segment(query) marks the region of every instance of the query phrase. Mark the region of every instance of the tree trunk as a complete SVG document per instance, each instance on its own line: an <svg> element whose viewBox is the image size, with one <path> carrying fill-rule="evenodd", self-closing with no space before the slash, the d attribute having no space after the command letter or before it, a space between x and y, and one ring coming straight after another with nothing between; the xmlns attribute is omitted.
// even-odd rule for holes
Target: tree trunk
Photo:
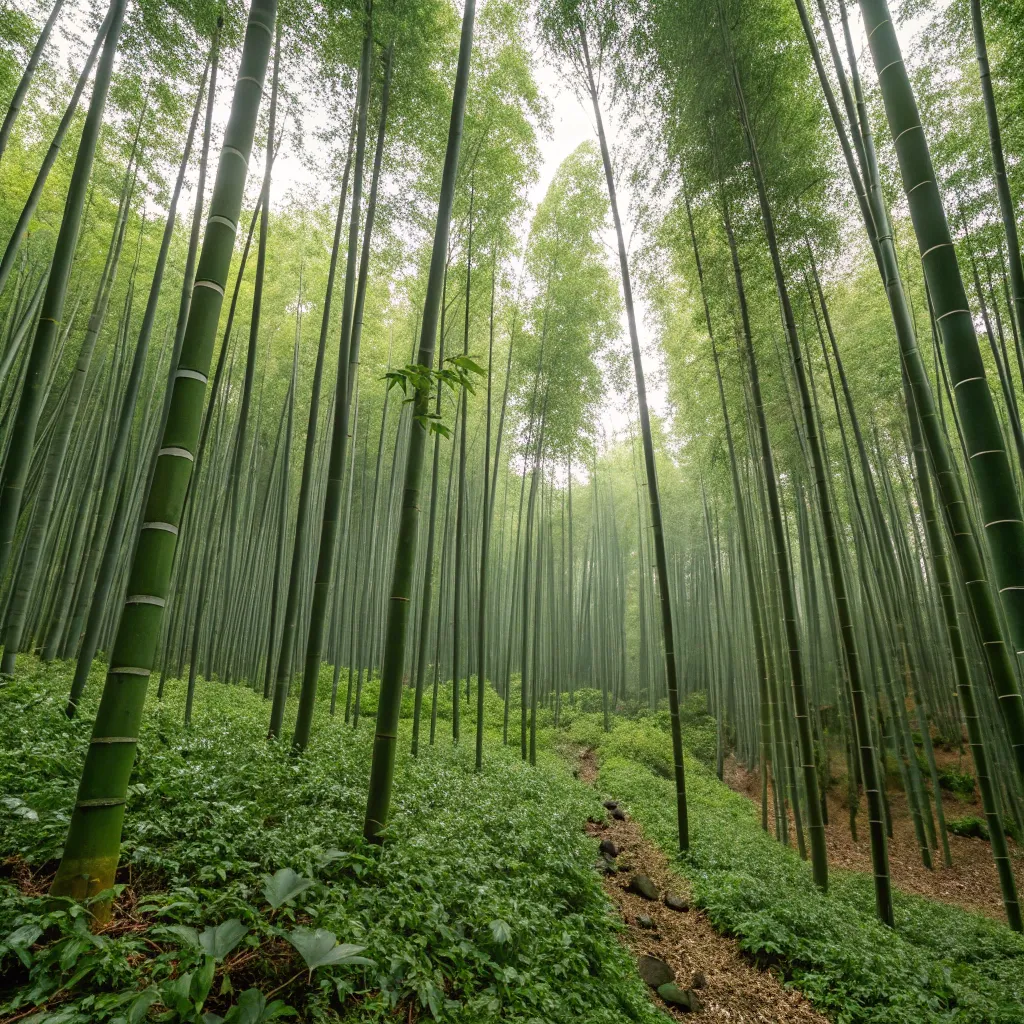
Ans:
<svg viewBox="0 0 1024 1024"><path fill-rule="evenodd" d="M182 508L191 475L215 333L223 299L244 188L244 172L251 150L268 58L273 39L277 0L253 0L211 207L167 422L159 446L156 468L146 501L145 517L129 572L128 592L111 655L110 666L95 722L61 863L51 886L52 894L82 899L112 888L117 867L127 787L134 760L148 679L154 665ZM102 63L101 73L112 61L120 18L116 18L108 38L109 60ZM109 917L109 908L100 908L98 918Z"/></svg>

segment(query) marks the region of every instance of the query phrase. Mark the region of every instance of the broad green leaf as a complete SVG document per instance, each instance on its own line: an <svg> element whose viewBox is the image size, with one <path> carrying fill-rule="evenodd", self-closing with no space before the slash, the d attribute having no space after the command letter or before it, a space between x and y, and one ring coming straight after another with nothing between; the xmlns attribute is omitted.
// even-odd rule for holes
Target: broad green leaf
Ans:
<svg viewBox="0 0 1024 1024"><path fill-rule="evenodd" d="M207 955L202 966L195 974L190 989L189 995L197 1010L201 1008L211 989L215 970L215 962L212 956Z"/></svg>
<svg viewBox="0 0 1024 1024"><path fill-rule="evenodd" d="M274 1000L268 1004L265 996L257 988L249 988L241 994L237 1004L233 1006L224 1019L227 1024L259 1024L286 1016L297 1016L297 1011L280 1000Z"/></svg>
<svg viewBox="0 0 1024 1024"><path fill-rule="evenodd" d="M274 875L264 875L263 894L272 908L277 909L293 899L306 889L313 885L313 880L300 875L289 867L279 869Z"/></svg>
<svg viewBox="0 0 1024 1024"><path fill-rule="evenodd" d="M486 371L469 356L461 355L452 358L453 363L461 369L475 373L481 376L486 376Z"/></svg>
<svg viewBox="0 0 1024 1024"><path fill-rule="evenodd" d="M166 926L166 930L171 932L176 935L186 943L196 949L200 949L200 938L197 929L186 925L175 924Z"/></svg>
<svg viewBox="0 0 1024 1024"><path fill-rule="evenodd" d="M348 944L339 944L335 935L326 929L311 929L300 927L291 931L286 937L302 956L311 973L319 967L340 964L356 964L371 965L373 961L356 955L363 951L364 946Z"/></svg>
<svg viewBox="0 0 1024 1024"><path fill-rule="evenodd" d="M207 927L198 937L201 949L216 960L221 960L229 954L247 933L248 929L236 918L227 920L216 926Z"/></svg>
<svg viewBox="0 0 1024 1024"><path fill-rule="evenodd" d="M497 943L502 944L509 942L512 936L512 931L510 926L504 920L496 919L489 922L489 927L493 938Z"/></svg>
<svg viewBox="0 0 1024 1024"><path fill-rule="evenodd" d="M175 979L164 983L161 989L161 1001L170 1008L176 1011L180 1016L188 1018L192 1013L194 1009L189 999L189 993L194 972L187 972Z"/></svg>
<svg viewBox="0 0 1024 1024"><path fill-rule="evenodd" d="M42 929L33 924L27 924L20 927L8 935L3 943L11 947L27 947L32 945L39 937L42 933Z"/></svg>
<svg viewBox="0 0 1024 1024"><path fill-rule="evenodd" d="M228 1013L226 1020L230 1024L259 1024L264 1019L263 1014L266 1007L266 998L257 988L249 988L240 994L238 1002Z"/></svg>
<svg viewBox="0 0 1024 1024"><path fill-rule="evenodd" d="M267 1021L287 1016L298 1016L298 1011L281 1000L273 1000L266 1007L263 1014L262 1020Z"/></svg>
<svg viewBox="0 0 1024 1024"><path fill-rule="evenodd" d="M139 1024L146 1018L149 1008L159 998L159 991L155 986L151 986L144 990L134 999L128 1012L128 1024Z"/></svg>

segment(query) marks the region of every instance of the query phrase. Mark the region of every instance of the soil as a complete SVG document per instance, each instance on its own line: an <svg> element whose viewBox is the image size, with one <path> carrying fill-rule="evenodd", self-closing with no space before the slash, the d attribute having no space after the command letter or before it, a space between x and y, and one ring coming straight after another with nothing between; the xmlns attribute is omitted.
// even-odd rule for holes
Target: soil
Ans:
<svg viewBox="0 0 1024 1024"><path fill-rule="evenodd" d="M948 835L952 865L946 868L942 862L941 845L932 870L924 868L905 794L891 787L887 794L892 818L893 834L888 843L891 876L896 887L902 891L944 902L1006 923L998 879L988 842L975 838ZM844 784L830 788L827 797L829 823L826 830L829 863L839 868L871 874L872 870L867 822L866 803L862 798L857 817L857 841L851 837ZM723 779L730 788L746 796L760 809L761 791L759 771L748 771L731 756L725 763ZM971 800L943 792L943 808L947 820L969 816L985 819L977 794ZM1024 872L1024 850L1008 839L1011 859L1018 879ZM958 753L936 749L936 760L940 768L946 763L960 763ZM968 758L963 758L963 770L973 770ZM769 830L775 831L774 815L769 813ZM795 843L795 834L790 824L790 842Z"/></svg>
<svg viewBox="0 0 1024 1024"><path fill-rule="evenodd" d="M678 986L690 989L695 974L702 974L707 984L695 991L701 1004L699 1015L705 1020L744 1024L825 1024L828 1019L817 1013L800 993L784 989L781 979L771 970L760 970L743 954L735 940L717 933L701 910L691 907L687 912L672 911L662 902L649 901L626 890L634 873L647 874L663 895L674 894L689 902L690 894L686 881L673 872L664 853L648 840L633 820L617 821L608 816L608 821L590 823L587 831L597 839L611 839L619 849L617 863L629 865L632 870L604 876L604 892L618 909L627 928L622 937L635 957L645 954L664 960L674 970ZM580 754L579 778L590 785L596 780L597 766L592 750ZM671 1017L681 1020L695 1015L663 1005L652 990L652 997ZM652 919L654 928L637 925L639 915Z"/></svg>

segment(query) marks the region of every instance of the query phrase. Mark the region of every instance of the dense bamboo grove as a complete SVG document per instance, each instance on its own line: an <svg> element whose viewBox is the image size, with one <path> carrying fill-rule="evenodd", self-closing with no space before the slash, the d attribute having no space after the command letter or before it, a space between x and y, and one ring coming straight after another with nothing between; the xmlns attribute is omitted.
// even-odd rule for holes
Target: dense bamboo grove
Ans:
<svg viewBox="0 0 1024 1024"><path fill-rule="evenodd" d="M579 705L612 717L668 714L679 851L691 848L680 700L703 692L716 724L715 761L758 773L761 827L800 852L821 891L829 888L827 793L841 787L851 833L869 836L877 917L895 925L889 851L895 802L906 808L924 868L951 861L937 751L969 750L1009 927L1024 929L1010 850L1024 836L1024 427L1024 282L1017 217L1024 184L1024 23L1011 0L617 2L428 0L25 3L0 9L0 246L0 629L5 677L32 657L76 665L66 715L75 717L97 656L107 672L53 893L84 899L113 887L146 690L187 678L186 727L200 679L253 689L265 699L267 737L302 758L315 745L318 700L353 728L375 730L363 835L378 842L388 823L403 696L413 691L412 751L455 742L486 763L485 707L492 694L503 702L502 742L535 764L539 731ZM539 86L541 61L557 71L594 136L546 171L552 105ZM362 703L368 680L380 685L372 724Z"/></svg>

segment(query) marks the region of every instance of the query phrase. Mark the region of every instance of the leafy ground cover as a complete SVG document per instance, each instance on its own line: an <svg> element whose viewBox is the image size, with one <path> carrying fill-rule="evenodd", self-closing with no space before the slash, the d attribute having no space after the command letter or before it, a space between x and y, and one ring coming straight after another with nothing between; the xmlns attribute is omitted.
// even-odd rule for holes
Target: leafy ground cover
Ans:
<svg viewBox="0 0 1024 1024"><path fill-rule="evenodd" d="M45 900L46 885L61 849L99 687L95 679L78 721L63 717L69 670L29 663L17 680L0 690L0 857L0 1019L52 1023L171 1021L253 1023L287 1017L315 1022L435 1019L448 1021L605 1022L664 1020L645 994L592 868L596 844L582 832L587 817L600 812L594 792L573 779L553 752L529 769L491 733L483 773L474 772L472 742L452 748L448 715L439 707L438 744L412 760L403 736L389 839L382 847L367 846L360 838L373 718L355 731L327 715L327 695L317 713L313 745L302 759L265 740L268 705L243 687L201 682L191 731L182 729L183 685L171 681L161 704L150 694L128 804L116 911L111 925L94 934L88 910ZM499 728L502 707L493 693L488 699L488 722ZM371 684L364 694L363 713L372 714L376 695Z"/></svg>
<svg viewBox="0 0 1024 1024"><path fill-rule="evenodd" d="M631 815L671 858L690 884L695 903L704 909L718 929L737 938L742 948L762 964L782 969L788 981L840 1024L920 1024L931 1022L966 1024L1019 1024L1024 1017L1024 938L998 923L947 905L896 892L896 930L885 928L874 915L872 878L864 874L833 870L827 897L814 888L808 864L762 832L754 806L717 779L707 757L686 757L691 847L688 857L678 857L670 742L664 723L658 715L638 721L617 721L606 735L596 714L564 715L564 730L553 742L595 748L599 765L598 787L623 802ZM703 751L712 724L693 706L684 727Z"/></svg>

